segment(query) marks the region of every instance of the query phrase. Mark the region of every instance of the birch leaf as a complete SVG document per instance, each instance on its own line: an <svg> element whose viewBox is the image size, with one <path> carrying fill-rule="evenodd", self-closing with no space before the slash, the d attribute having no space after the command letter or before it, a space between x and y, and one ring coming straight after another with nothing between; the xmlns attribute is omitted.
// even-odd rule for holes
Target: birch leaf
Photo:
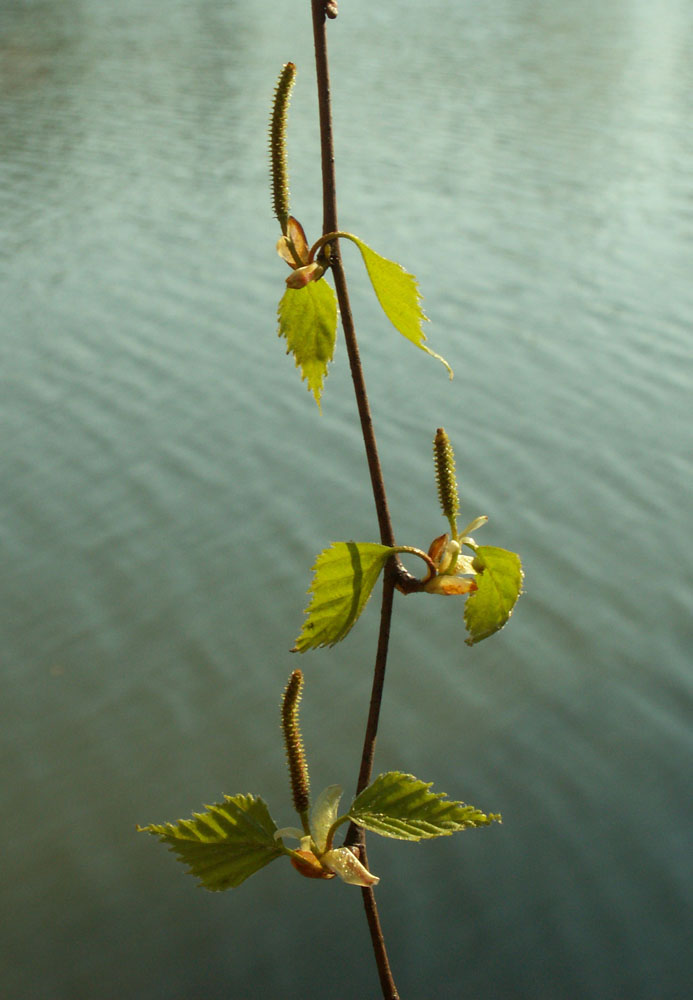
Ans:
<svg viewBox="0 0 693 1000"><path fill-rule="evenodd" d="M346 636L360 615L387 560L397 550L375 543L356 543L351 541L333 543L331 547L320 552L314 567L314 577L311 585L312 599L306 612L307 617L293 651L304 652L309 649L334 645Z"/></svg>
<svg viewBox="0 0 693 1000"><path fill-rule="evenodd" d="M350 819L359 826L383 836L405 840L414 841L448 835L472 827L485 826L494 821L501 822L498 814L485 814L474 807L461 802L448 800L445 793L435 793L430 790L432 784L421 781L411 775L399 772L383 773L355 799L349 812Z"/></svg>
<svg viewBox="0 0 693 1000"><path fill-rule="evenodd" d="M452 370L446 360L426 346L422 323L428 321L421 306L421 295L416 278L397 263L379 255L357 237L349 235L348 238L357 245L362 255L365 266L378 301L389 320L400 333L418 347L441 362L452 376Z"/></svg>
<svg viewBox="0 0 693 1000"><path fill-rule="evenodd" d="M520 558L517 554L504 549L490 546L480 546L475 551L473 567L477 574L475 578L477 589L467 600L464 613L464 618L469 637L465 640L468 645L472 645L483 640L501 629L509 619L515 604L521 592L523 574Z"/></svg>
<svg viewBox="0 0 693 1000"><path fill-rule="evenodd" d="M242 795L226 796L223 803L205 807L207 812L193 814L192 819L159 825L155 824L137 828L139 832L147 832L158 837L188 868L188 872L198 877L200 886L214 892L236 887L253 874L285 852L280 842L273 838L277 828L264 801L259 796Z"/></svg>
<svg viewBox="0 0 693 1000"><path fill-rule="evenodd" d="M293 353L296 364L319 406L324 379L327 374L327 368L333 357L336 339L337 307L334 291L325 280L310 282L302 288L287 288L278 306L279 336L286 337L287 351Z"/></svg>

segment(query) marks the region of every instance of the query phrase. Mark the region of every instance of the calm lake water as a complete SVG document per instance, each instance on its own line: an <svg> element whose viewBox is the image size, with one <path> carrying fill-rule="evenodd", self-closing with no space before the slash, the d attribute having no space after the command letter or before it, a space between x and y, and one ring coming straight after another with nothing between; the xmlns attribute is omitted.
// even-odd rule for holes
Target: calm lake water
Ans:
<svg viewBox="0 0 693 1000"><path fill-rule="evenodd" d="M378 540L343 345L339 343L320 414L276 336L275 308L285 283L267 185L266 122L276 75L289 58L300 69L289 122L293 209L313 239L322 221L309 3L202 0L4 0L0 5L1 544L3 871L2 982L7 1000L193 1000L353 1000L379 996L357 889L300 879L284 861L266 868L233 893L205 894L154 839L135 834L135 824L176 819L236 791L262 794L280 826L294 823L278 726L278 709L315 555L333 539ZM441 530L430 452L436 426L445 425L456 449L464 515L491 517L477 539L522 553L527 585L510 627L473 650L464 646L461 602L399 597L376 768L408 770L454 797L503 814L504 825L420 846L369 838L381 914L402 999L514 998L521 1000L672 1000L689 995L693 974L691 525L693 254L693 5L687 0L491 0L484 4L345 1L330 33L341 224L419 275L432 347L450 359L456 378L396 335L371 296L355 249L344 250L398 542L425 547ZM304 731L314 786L355 784L377 627L376 600L341 647L305 655Z"/></svg>

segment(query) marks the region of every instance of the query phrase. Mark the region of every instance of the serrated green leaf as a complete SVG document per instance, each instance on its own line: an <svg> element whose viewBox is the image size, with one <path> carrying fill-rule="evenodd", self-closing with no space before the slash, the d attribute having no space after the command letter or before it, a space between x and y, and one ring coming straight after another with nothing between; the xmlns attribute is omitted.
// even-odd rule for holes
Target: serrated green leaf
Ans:
<svg viewBox="0 0 693 1000"><path fill-rule="evenodd" d="M314 566L314 577L311 585L312 599L306 611L307 617L293 651L304 652L309 649L335 644L345 637L359 617L388 558L395 550L389 547L373 543L356 543L352 541L335 543L320 553Z"/></svg>
<svg viewBox="0 0 693 1000"><path fill-rule="evenodd" d="M407 272L397 263L379 255L359 238L349 235L360 251L375 293L382 308L390 321L401 334L417 346L438 360L445 366L452 378L452 370L446 360L428 348L425 343L426 339L421 323L428 321L421 306L422 297L415 276Z"/></svg>
<svg viewBox="0 0 693 1000"><path fill-rule="evenodd" d="M238 886L247 878L284 853L283 847L273 836L277 828L264 801L255 795L225 796L223 803L205 807L207 812L194 814L192 819L158 825L154 824L144 827L138 827L138 831L155 835L188 866L188 872L199 878L201 886L211 891L219 891Z"/></svg>
<svg viewBox="0 0 693 1000"><path fill-rule="evenodd" d="M336 337L337 313L336 299L333 288L324 280L310 282L302 288L287 288L278 306L279 334L287 339L287 352L293 352L296 366L301 369L302 379L306 380L319 406L323 383L327 373L327 365L333 359Z"/></svg>
<svg viewBox="0 0 693 1000"><path fill-rule="evenodd" d="M359 826L383 836L412 841L448 835L470 827L486 826L495 821L500 821L500 816L496 814L487 815L465 803L448 800L445 793L434 793L430 791L432 783L425 783L408 774L397 772L383 773L355 799L349 812L350 819Z"/></svg>
<svg viewBox="0 0 693 1000"><path fill-rule="evenodd" d="M508 620L521 591L523 576L520 557L516 554L505 549L489 546L480 546L475 551L473 566L477 573L475 580L478 589L466 600L464 618L469 637L465 640L468 645L472 645L490 636L502 628Z"/></svg>

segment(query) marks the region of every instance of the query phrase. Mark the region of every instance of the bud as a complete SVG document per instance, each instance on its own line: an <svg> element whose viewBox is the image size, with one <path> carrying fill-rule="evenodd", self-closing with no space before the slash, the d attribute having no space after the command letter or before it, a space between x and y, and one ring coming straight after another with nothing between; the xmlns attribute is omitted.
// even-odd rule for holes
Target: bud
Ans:
<svg viewBox="0 0 693 1000"><path fill-rule="evenodd" d="M320 861L313 852L304 850L297 850L293 854L290 860L294 868L304 877L316 879L329 879L334 877L336 873L323 867Z"/></svg>
<svg viewBox="0 0 693 1000"><path fill-rule="evenodd" d="M287 286L294 289L304 287L311 282L319 280L322 276L324 272L324 268L315 261L314 262L295 269L292 272L286 279Z"/></svg>

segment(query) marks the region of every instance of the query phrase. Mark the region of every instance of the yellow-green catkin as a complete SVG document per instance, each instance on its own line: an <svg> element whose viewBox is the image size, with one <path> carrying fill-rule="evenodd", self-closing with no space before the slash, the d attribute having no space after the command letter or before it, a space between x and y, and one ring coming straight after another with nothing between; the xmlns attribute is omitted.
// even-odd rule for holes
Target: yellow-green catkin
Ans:
<svg viewBox="0 0 693 1000"><path fill-rule="evenodd" d="M450 523L452 530L456 531L456 518L459 511L459 500L455 469L454 453L448 436L443 428L438 428L434 441L434 454L436 478L440 503L443 513Z"/></svg>
<svg viewBox="0 0 693 1000"><path fill-rule="evenodd" d="M296 66L290 62L285 64L280 74L275 92L269 131L270 155L272 182L273 206L275 214L280 224L283 235L287 234L288 219L290 215L286 133L289 101L296 74Z"/></svg>
<svg viewBox="0 0 693 1000"><path fill-rule="evenodd" d="M294 805L298 814L302 816L307 813L310 803L310 788L308 771L298 718L300 701L303 683L303 677L301 669L295 669L291 675L284 694L282 705L282 725Z"/></svg>

